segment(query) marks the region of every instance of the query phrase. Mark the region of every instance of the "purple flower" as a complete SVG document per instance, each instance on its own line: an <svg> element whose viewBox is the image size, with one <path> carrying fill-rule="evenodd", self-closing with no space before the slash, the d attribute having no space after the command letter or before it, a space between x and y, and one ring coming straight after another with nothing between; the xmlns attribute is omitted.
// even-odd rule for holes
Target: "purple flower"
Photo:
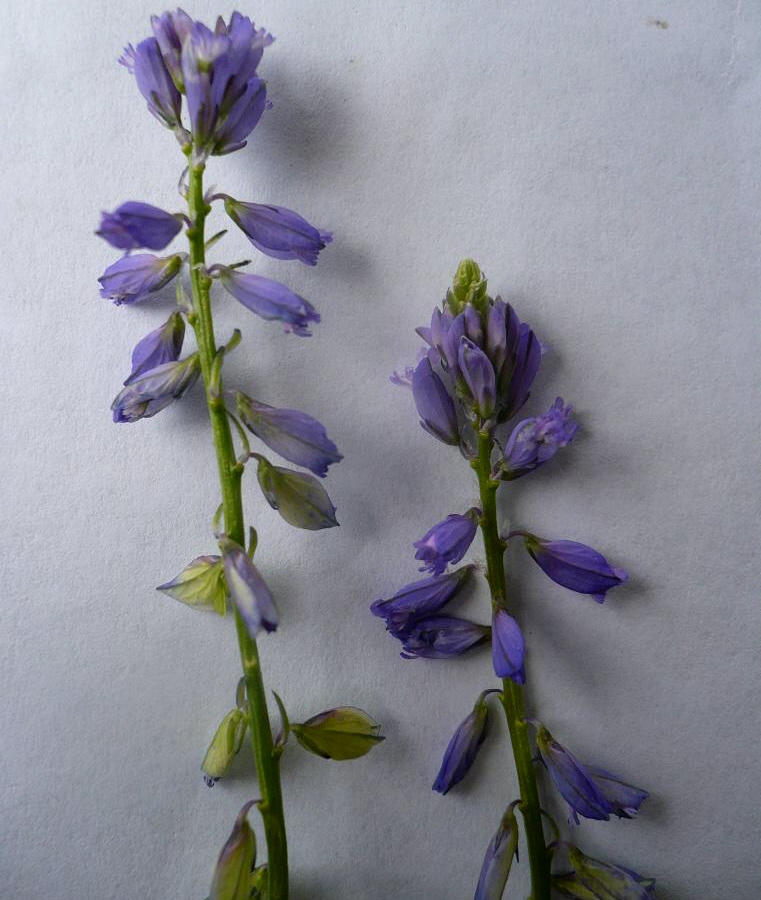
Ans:
<svg viewBox="0 0 761 900"><path fill-rule="evenodd" d="M459 433L454 403L443 382L433 370L429 360L426 356L416 367L412 377L413 397L423 428L442 442L453 445L459 445Z"/></svg>
<svg viewBox="0 0 761 900"><path fill-rule="evenodd" d="M477 529L478 519L481 514L480 509L473 507L463 515L453 514L435 525L418 541L413 544L416 549L415 558L424 562L419 571L428 571L434 575L441 574L450 563L454 564L461 561L471 544Z"/></svg>
<svg viewBox="0 0 761 900"><path fill-rule="evenodd" d="M387 628L394 636L403 638L418 621L432 615L442 609L462 588L473 570L473 565L468 565L450 573L420 580L405 586L389 599L378 599L371 606L371 612L386 621Z"/></svg>
<svg viewBox="0 0 761 900"><path fill-rule="evenodd" d="M458 726L447 747L438 773L432 787L434 791L444 794L463 779L471 767L486 736L489 712L486 696L494 691L488 690L480 694L471 712Z"/></svg>
<svg viewBox="0 0 761 900"><path fill-rule="evenodd" d="M576 900L655 900L655 880L643 877L633 871L622 866L605 863L587 856L575 846L565 843L555 844L557 849L565 849L571 871L552 875L553 887L559 895Z"/></svg>
<svg viewBox="0 0 761 900"><path fill-rule="evenodd" d="M335 515L336 509L327 493L318 480L311 475L272 465L267 459L258 454L252 454L258 461L257 477L262 491L270 506L279 512L283 519L293 526L309 530L318 530L339 525Z"/></svg>
<svg viewBox="0 0 761 900"><path fill-rule="evenodd" d="M600 604L604 601L606 591L625 582L628 577L627 572L620 568L610 566L604 557L593 549L583 544L567 540L547 541L528 534L525 537L525 545L529 553L542 570L555 582L569 589L580 593L589 594Z"/></svg>
<svg viewBox="0 0 761 900"><path fill-rule="evenodd" d="M490 628L461 618L450 616L430 616L415 621L409 629L405 630L401 639L403 644L401 656L406 659L418 658L439 659L458 656L483 643L488 639Z"/></svg>
<svg viewBox="0 0 761 900"><path fill-rule="evenodd" d="M182 256L176 255L163 258L148 254L137 254L123 257L108 267L98 280L101 285L101 296L113 300L116 305L140 302L163 287L177 275L182 265Z"/></svg>
<svg viewBox="0 0 761 900"><path fill-rule="evenodd" d="M121 205L112 213L103 212L100 227L96 234L105 239L111 246L128 251L140 248L160 250L167 246L182 228L182 216L174 215L152 205L131 201Z"/></svg>
<svg viewBox="0 0 761 900"><path fill-rule="evenodd" d="M454 316L447 310L443 312L436 307L432 315L430 328L421 327L416 330L419 336L428 343L435 352L443 367L454 380L459 373L459 366L458 359L461 338L465 335L465 320L462 315Z"/></svg>
<svg viewBox="0 0 761 900"><path fill-rule="evenodd" d="M224 538L219 542L223 556L225 577L230 595L233 599L251 637L255 638L262 629L271 632L276 630L278 623L278 616L270 590L251 559L242 547L228 538Z"/></svg>
<svg viewBox="0 0 761 900"><path fill-rule="evenodd" d="M184 91L184 85L181 68L181 52L184 39L190 32L194 23L192 18L183 10L179 9L173 12L167 12L159 16L151 16L152 29L159 46L166 67L179 91Z"/></svg>
<svg viewBox="0 0 761 900"><path fill-rule="evenodd" d="M648 796L647 792L626 783L604 770L582 764L565 748L553 738L551 734L541 723L531 720L536 727L536 743L540 758L560 793L569 804L572 818L578 823L578 815L591 819L608 821L612 814L621 818L632 818Z"/></svg>
<svg viewBox="0 0 761 900"><path fill-rule="evenodd" d="M163 364L176 361L180 355L182 348L185 330L185 324L182 315L178 312L174 312L164 324L141 339L135 347L132 354L132 370L130 375L123 384L128 385L147 372Z"/></svg>
<svg viewBox="0 0 761 900"><path fill-rule="evenodd" d="M475 894L474 900L501 900L507 883L513 859L517 859L519 834L517 821L514 814L514 808L521 801L514 801L508 808L487 848Z"/></svg>
<svg viewBox="0 0 761 900"><path fill-rule="evenodd" d="M461 337L458 358L459 368L479 414L481 418L486 419L493 413L496 397L496 380L494 370L490 361L483 351L467 337Z"/></svg>
<svg viewBox="0 0 761 900"><path fill-rule="evenodd" d="M335 445L328 437L324 428L317 420L302 412L288 409L278 409L256 401L240 392L236 392L235 396L238 415L246 426L269 447L291 462L309 469L316 475L324 478L330 465L338 462L343 458Z"/></svg>
<svg viewBox="0 0 761 900"><path fill-rule="evenodd" d="M492 654L494 671L499 678L509 678L518 684L525 684L525 670L524 666L525 646L521 630L517 622L502 608L495 610L492 623Z"/></svg>
<svg viewBox="0 0 761 900"><path fill-rule="evenodd" d="M135 76L138 88L147 102L149 111L161 122L169 128L174 129L180 125L181 97L164 62L158 43L155 38L147 38L138 44L136 48L129 44L119 61Z"/></svg>
<svg viewBox="0 0 761 900"><path fill-rule="evenodd" d="M283 260L299 260L308 265L316 265L319 252L332 240L332 233L325 231L320 231L296 213L283 207L253 203L245 203L224 195L224 204L227 213L230 217L246 235L254 246L266 255Z"/></svg>
<svg viewBox="0 0 761 900"><path fill-rule="evenodd" d="M525 324L520 324L516 349L503 368L503 375L500 393L500 420L506 420L512 417L523 407L529 396L529 391L538 371L541 360L541 346L533 331Z"/></svg>
<svg viewBox="0 0 761 900"><path fill-rule="evenodd" d="M231 112L217 129L211 151L212 155L221 155L233 152L247 145L246 139L258 123L265 109L272 105L267 102L266 84L260 78L252 78L248 83L244 92L233 108Z"/></svg>
<svg viewBox="0 0 761 900"><path fill-rule="evenodd" d="M551 459L559 449L568 445L580 428L579 424L570 419L574 407L564 405L562 398L558 397L552 407L543 415L524 420L515 426L505 446L504 457L500 464L503 472L503 480L514 480L532 471Z"/></svg>
<svg viewBox="0 0 761 900"><path fill-rule="evenodd" d="M309 326L310 322L319 323L320 317L311 304L278 282L253 274L244 274L230 268L221 268L220 281L228 292L251 311L267 320L278 320L286 323L285 331L294 333L300 336L310 336Z"/></svg>
<svg viewBox="0 0 761 900"><path fill-rule="evenodd" d="M182 360L163 364L141 375L122 389L111 405L114 422L134 422L140 419L151 417L185 394L195 382L200 372L200 363L197 352Z"/></svg>

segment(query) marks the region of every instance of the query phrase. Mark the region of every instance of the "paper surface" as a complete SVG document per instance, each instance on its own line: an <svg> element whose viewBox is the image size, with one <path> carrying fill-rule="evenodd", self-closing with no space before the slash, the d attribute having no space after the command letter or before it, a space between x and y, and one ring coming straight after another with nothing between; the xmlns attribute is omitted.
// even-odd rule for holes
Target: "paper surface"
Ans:
<svg viewBox="0 0 761 900"><path fill-rule="evenodd" d="M541 412L559 395L575 405L584 430L560 458L508 490L513 526L591 544L633 575L602 607L552 584L516 547L509 554L511 601L528 637L529 706L581 759L607 767L652 792L636 822L585 823L573 833L587 852L658 878L662 900L757 900L759 825L758 365L761 186L761 11L755 4L699 0L651 4L587 2L327 3L264 0L241 9L278 37L260 67L273 102L244 152L210 161L207 181L239 198L288 206L336 235L316 269L254 255L254 271L281 280L314 303L324 319L308 340L285 334L223 296L214 308L221 340L240 325L244 339L225 369L228 383L267 403L303 409L323 421L346 458L326 480L342 527L321 533L295 532L264 504L252 471L245 480L246 513L260 531L258 562L280 606L282 629L260 641L267 685L280 693L296 722L338 703L361 706L383 724L386 743L357 763L327 763L290 746L283 762L295 900L460 900L473 894L484 850L517 785L499 716L468 779L444 798L429 789L452 731L492 679L487 651L450 662L406 661L367 606L417 576L410 543L448 513L465 511L476 499L474 478L459 456L420 430L409 393L388 383L388 373L413 361L419 344L413 327L427 322L461 257L471 254L551 349L526 412ZM149 115L132 79L116 62L123 45L147 36L151 4L9 0L0 14L3 142L3 505L5 516L0 674L3 687L0 876L8 900L201 900L239 807L258 792L245 751L231 776L209 792L198 768L218 722L232 704L239 668L231 621L195 612L154 591L197 555L215 551L210 528L219 486L200 392L149 421L116 426L108 413L136 341L166 318L170 300L118 308L98 296L97 277L117 255L93 234L100 212L132 198L179 210L175 186L184 162L173 137ZM252 248L233 227L213 259L251 258ZM515 869L508 897L527 896L526 855ZM207 22L231 10L198 1L187 10ZM485 618L488 598L481 585L465 608ZM546 801L562 822L562 804Z"/></svg>

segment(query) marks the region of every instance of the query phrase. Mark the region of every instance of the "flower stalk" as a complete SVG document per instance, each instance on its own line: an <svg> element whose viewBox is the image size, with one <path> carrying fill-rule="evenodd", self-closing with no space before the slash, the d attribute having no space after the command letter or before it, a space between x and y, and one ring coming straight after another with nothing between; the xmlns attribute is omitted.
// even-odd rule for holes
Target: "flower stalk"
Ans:
<svg viewBox="0 0 761 900"><path fill-rule="evenodd" d="M511 679L503 678L500 699L508 726L518 781L521 801L519 805L524 822L531 875L531 900L551 900L551 855L545 842L538 788L524 705L523 687ZM506 582L504 561L505 543L499 536L496 497L500 483L491 478L492 439L488 433L480 432L478 438L478 457L471 462L478 478L482 512L480 523L486 558L487 577L494 609L505 608L506 596Z"/></svg>
<svg viewBox="0 0 761 900"><path fill-rule="evenodd" d="M187 231L190 253L190 277L192 308L189 321L195 331L219 474L225 530L231 539L242 546L245 542L245 529L241 493L242 464L237 461L222 389L221 374L214 372L217 353L210 299L211 280L205 269L205 221L209 208L204 197L203 186L204 165L197 163L190 166L188 177L188 212L191 224ZM275 751L257 642L249 633L238 609L234 606L235 623L248 703L249 725L261 796L258 806L263 820L268 851L269 897L273 900L288 900L288 853L279 765L280 754Z"/></svg>

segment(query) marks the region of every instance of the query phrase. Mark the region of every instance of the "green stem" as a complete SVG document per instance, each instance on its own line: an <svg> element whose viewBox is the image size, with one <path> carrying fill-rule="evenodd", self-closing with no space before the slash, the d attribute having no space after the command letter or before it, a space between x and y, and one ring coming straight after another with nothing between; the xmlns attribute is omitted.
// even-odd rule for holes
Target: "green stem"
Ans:
<svg viewBox="0 0 761 900"><path fill-rule="evenodd" d="M508 726L518 779L521 801L520 807L524 821L527 840L532 890L530 900L550 900L551 882L550 871L551 857L545 842L537 783L525 715L523 688L510 679L504 679L501 700ZM490 478L492 442L488 433L480 432L479 437L479 456L472 464L478 476L483 515L480 522L484 544L487 566L487 578L491 592L493 608L506 608L506 585L504 561L505 543L499 536L496 499L499 483Z"/></svg>
<svg viewBox="0 0 761 900"><path fill-rule="evenodd" d="M221 375L217 385L212 384L212 372L217 351L210 301L211 280L205 270L205 220L209 210L203 194L204 164L191 164L189 170L188 206L191 225L187 232L190 249L190 278L194 311L189 317L196 335L219 473L226 533L242 547L245 543L245 525L241 495L241 479L244 466L236 461L234 444L222 395ZM239 613L235 608L235 623L248 701L251 734L261 796L259 807L263 820L268 851L269 900L288 900L288 858L278 754L274 746L264 685L256 642L250 635Z"/></svg>

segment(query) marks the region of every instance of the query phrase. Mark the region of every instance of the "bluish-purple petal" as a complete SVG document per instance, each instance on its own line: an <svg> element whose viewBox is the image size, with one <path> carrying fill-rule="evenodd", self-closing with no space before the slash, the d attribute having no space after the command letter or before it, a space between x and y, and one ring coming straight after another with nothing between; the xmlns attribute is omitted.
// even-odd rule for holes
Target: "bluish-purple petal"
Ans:
<svg viewBox="0 0 761 900"><path fill-rule="evenodd" d="M140 302L159 290L174 278L180 270L183 259L178 255L162 258L149 254L136 254L123 257L108 267L98 280L101 285L101 296L112 300L117 305Z"/></svg>
<svg viewBox="0 0 761 900"><path fill-rule="evenodd" d="M462 589L473 569L473 566L465 566L453 572L420 580L406 585L390 598L376 600L371 606L372 613L386 621L387 628L397 637L403 637L416 621L438 612Z"/></svg>
<svg viewBox="0 0 761 900"><path fill-rule="evenodd" d="M253 245L262 252L272 257L284 260L299 260L308 265L316 265L319 253L332 239L332 233L317 229L295 212L287 208L271 205L241 202L230 197L225 197L225 209L230 217L246 235Z"/></svg>
<svg viewBox="0 0 761 900"><path fill-rule="evenodd" d="M132 357L132 370L130 375L123 384L128 385L147 372L163 364L176 361L179 357L182 349L185 330L185 323L182 315L178 312L173 312L166 322L140 340L133 350Z"/></svg>
<svg viewBox="0 0 761 900"><path fill-rule="evenodd" d="M460 723L446 748L440 768L432 787L434 791L445 794L463 779L471 767L484 740L487 732L489 711L484 692L479 697L473 709L465 719Z"/></svg>
<svg viewBox="0 0 761 900"><path fill-rule="evenodd" d="M405 630L402 637L402 646L401 657L408 659L416 658L439 659L450 658L461 655L482 644L488 639L490 630L488 626L483 626L465 619L452 616L431 616L415 620L411 627Z"/></svg>
<svg viewBox="0 0 761 900"><path fill-rule="evenodd" d="M278 282L258 275L246 274L227 268L222 270L220 281L227 291L248 309L266 320L279 320L285 324L285 331L301 336L310 336L309 325L320 321L320 316L309 302Z"/></svg>
<svg viewBox="0 0 761 900"><path fill-rule="evenodd" d="M459 444L459 432L454 401L440 378L434 371L427 357L420 361L413 372L412 381L413 397L421 422L422 427L442 442L455 446Z"/></svg>
<svg viewBox="0 0 761 900"><path fill-rule="evenodd" d="M611 566L604 557L592 548L576 542L567 540L553 541L543 540L529 534L525 540L527 550L546 575L559 584L573 591L593 596L600 604L604 601L606 591L625 582L628 577L627 572L620 568Z"/></svg>
<svg viewBox="0 0 761 900"><path fill-rule="evenodd" d="M432 527L421 539L413 544L416 549L415 558L425 563L420 570L436 575L442 573L449 564L457 563L462 559L472 543L477 529L480 510L474 507L464 514L452 514Z"/></svg>
<svg viewBox="0 0 761 900"><path fill-rule="evenodd" d="M243 548L228 538L220 543L223 555L225 576L229 592L242 618L251 637L255 638L260 631L265 630L269 632L276 630L278 623L278 616L270 590L255 565Z"/></svg>
<svg viewBox="0 0 761 900"><path fill-rule="evenodd" d="M182 218L149 204L130 201L123 204L111 213L103 212L99 229L95 232L116 249L129 250L144 248L160 250L166 247L182 228Z"/></svg>
<svg viewBox="0 0 761 900"><path fill-rule="evenodd" d="M519 684L525 684L525 644L521 629L516 620L500 607L494 614L492 624L492 657L495 674L501 678L508 678Z"/></svg>

